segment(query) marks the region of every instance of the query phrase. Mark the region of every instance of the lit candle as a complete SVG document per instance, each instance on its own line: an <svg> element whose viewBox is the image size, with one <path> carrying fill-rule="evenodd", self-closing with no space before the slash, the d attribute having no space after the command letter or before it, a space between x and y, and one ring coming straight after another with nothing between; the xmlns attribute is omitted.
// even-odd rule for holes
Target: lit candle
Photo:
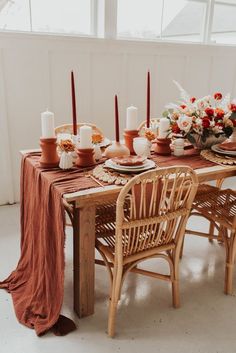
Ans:
<svg viewBox="0 0 236 353"><path fill-rule="evenodd" d="M85 125L80 127L80 139L79 148L83 149L92 148L92 128L89 126L88 126Z"/></svg>
<svg viewBox="0 0 236 353"><path fill-rule="evenodd" d="M148 70L147 77L147 109L146 124L147 128L151 127L150 126L150 73Z"/></svg>
<svg viewBox="0 0 236 353"><path fill-rule="evenodd" d="M72 108L73 124L73 135L77 135L77 121L76 108L76 104L75 91L74 76L73 71L71 71L71 88L72 104Z"/></svg>
<svg viewBox="0 0 236 353"><path fill-rule="evenodd" d="M167 136L169 132L170 122L168 118L162 118L160 119L159 128L159 137L162 138L167 138Z"/></svg>
<svg viewBox="0 0 236 353"><path fill-rule="evenodd" d="M135 106L131 106L127 108L126 125L126 129L129 130L137 130L138 120L138 110Z"/></svg>
<svg viewBox="0 0 236 353"><path fill-rule="evenodd" d="M46 112L41 113L41 122L42 134L42 138L53 138L55 137L54 122L54 114L51 112L47 110Z"/></svg>

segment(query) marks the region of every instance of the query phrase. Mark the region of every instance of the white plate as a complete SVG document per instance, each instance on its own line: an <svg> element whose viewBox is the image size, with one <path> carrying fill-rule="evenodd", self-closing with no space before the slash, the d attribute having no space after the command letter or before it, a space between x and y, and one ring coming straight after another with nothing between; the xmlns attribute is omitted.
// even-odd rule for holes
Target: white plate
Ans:
<svg viewBox="0 0 236 353"><path fill-rule="evenodd" d="M142 167L142 169L146 167L148 162L148 161L146 158L141 165L131 165L133 166L125 165L121 165L115 162L111 159L108 161L110 161L110 165L113 165L115 167L125 167L127 169L133 170L139 168L141 169Z"/></svg>
<svg viewBox="0 0 236 353"><path fill-rule="evenodd" d="M131 170L128 166L122 166L117 164L113 162L110 159L105 162L105 166L112 169L116 170L116 171L133 173L138 172L142 172L156 167L156 166L155 162L151 160L147 160L145 161L146 163L140 166L138 166L135 167L135 169L133 165Z"/></svg>
<svg viewBox="0 0 236 353"><path fill-rule="evenodd" d="M225 155L232 156L236 156L236 151L228 151L224 150L219 147L220 144L216 144L216 145L211 146L211 148L214 152Z"/></svg>

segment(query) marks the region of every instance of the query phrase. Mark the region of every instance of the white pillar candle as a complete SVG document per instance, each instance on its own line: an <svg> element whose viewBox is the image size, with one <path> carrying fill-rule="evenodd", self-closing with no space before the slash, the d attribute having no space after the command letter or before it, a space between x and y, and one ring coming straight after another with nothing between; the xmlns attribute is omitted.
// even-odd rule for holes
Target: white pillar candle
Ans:
<svg viewBox="0 0 236 353"><path fill-rule="evenodd" d="M162 118L160 119L159 128L159 135L158 137L162 138L166 138L169 132L170 122L168 118Z"/></svg>
<svg viewBox="0 0 236 353"><path fill-rule="evenodd" d="M85 125L80 128L80 139L79 148L83 149L92 148L92 128L89 126L88 126Z"/></svg>
<svg viewBox="0 0 236 353"><path fill-rule="evenodd" d="M126 129L129 130L137 130L138 120L138 110L135 106L131 106L127 108L126 125Z"/></svg>
<svg viewBox="0 0 236 353"><path fill-rule="evenodd" d="M42 138L53 138L55 137L54 122L54 115L52 112L48 111L41 113L41 122L42 134Z"/></svg>

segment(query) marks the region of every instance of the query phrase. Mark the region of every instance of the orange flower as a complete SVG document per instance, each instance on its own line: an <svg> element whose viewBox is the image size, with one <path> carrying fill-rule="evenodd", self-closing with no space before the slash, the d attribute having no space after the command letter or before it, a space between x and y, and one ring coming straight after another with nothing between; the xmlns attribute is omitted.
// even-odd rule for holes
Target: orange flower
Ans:
<svg viewBox="0 0 236 353"><path fill-rule="evenodd" d="M215 111L217 118L219 118L219 119L224 117L225 114L223 109L219 108L216 108Z"/></svg>
<svg viewBox="0 0 236 353"><path fill-rule="evenodd" d="M99 133L93 133L92 136L92 141L94 144L101 143L103 139L103 136Z"/></svg>

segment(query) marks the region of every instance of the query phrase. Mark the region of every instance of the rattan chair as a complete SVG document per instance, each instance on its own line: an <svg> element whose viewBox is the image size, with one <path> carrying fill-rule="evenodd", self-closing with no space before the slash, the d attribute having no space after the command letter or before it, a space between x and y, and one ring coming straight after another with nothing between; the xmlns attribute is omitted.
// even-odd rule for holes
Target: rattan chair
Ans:
<svg viewBox="0 0 236 353"><path fill-rule="evenodd" d="M194 234L207 237L211 240L217 238L224 241L226 253L225 276L225 286L224 290L226 294L233 294L233 270L236 252L236 191L229 189L221 189L213 186L205 185L201 185L193 203L193 210L192 214L206 218L210 223L210 233L192 232ZM213 235L214 227L219 231L218 236Z"/></svg>
<svg viewBox="0 0 236 353"><path fill-rule="evenodd" d="M96 248L100 253L108 269L111 281L110 301L108 319L108 334L113 338L115 331L115 318L122 285L128 272L131 271L172 282L172 299L174 307L179 307L179 276L178 272L179 262L179 256L186 224L198 184L195 172L191 168L179 166L166 168L145 172L131 179L123 188L118 197L116 204L112 203L98 207L96 219ZM169 275L144 270L136 267L138 263L154 257L166 260L169 265L170 271ZM116 212L116 216L114 220L114 212Z"/></svg>
<svg viewBox="0 0 236 353"><path fill-rule="evenodd" d="M62 124L64 125L57 126L55 129L55 133L56 135L60 133L67 133L72 134L73 132L73 124ZM103 134L102 130L95 125L90 123L78 123L80 124L77 124L78 131L80 127L86 125L92 127L93 132L95 133L99 133L99 134L103 135Z"/></svg>
<svg viewBox="0 0 236 353"><path fill-rule="evenodd" d="M154 124L156 126L158 126L160 119L158 118L153 118L149 121L151 121L151 125ZM145 120L141 123L140 124L138 128L138 130L141 130L145 128L146 124L146 120Z"/></svg>

